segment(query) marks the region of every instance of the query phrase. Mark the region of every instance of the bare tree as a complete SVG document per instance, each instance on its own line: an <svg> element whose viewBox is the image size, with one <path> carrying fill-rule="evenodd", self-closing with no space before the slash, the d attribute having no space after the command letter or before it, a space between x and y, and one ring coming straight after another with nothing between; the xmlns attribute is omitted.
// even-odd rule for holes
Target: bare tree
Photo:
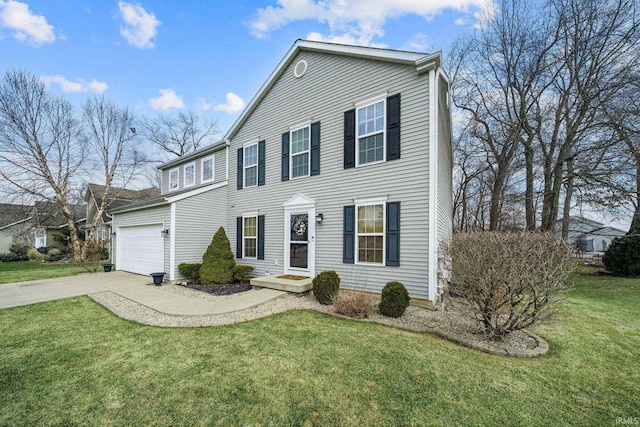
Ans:
<svg viewBox="0 0 640 427"><path fill-rule="evenodd" d="M90 225L92 232L98 228L103 214L113 200L119 196L115 186L126 188L132 179L137 176L138 169L147 162L146 158L136 147L135 118L132 112L127 108L122 108L101 95L88 100L84 104L82 110L84 122L87 131L88 145L98 169L104 177L105 189L99 205Z"/></svg>
<svg viewBox="0 0 640 427"><path fill-rule="evenodd" d="M160 114L154 119L145 119L143 122L143 128L144 136L157 148L163 152L170 155L181 156L196 151L197 149L214 142L214 138L220 131L216 120L212 121L205 121L201 123L200 118L197 114L190 111L186 113L180 113L175 116Z"/></svg>
<svg viewBox="0 0 640 427"><path fill-rule="evenodd" d="M19 69L6 72L0 83L0 176L12 187L7 191L16 191L30 196L35 199L54 201L64 218L69 229L71 245L77 257L80 253L81 243L77 232L75 213L69 202L69 193L74 183L73 178L79 170L85 157L86 146L81 134L79 122L74 118L72 106L65 100L49 92L44 84L33 74Z"/></svg>

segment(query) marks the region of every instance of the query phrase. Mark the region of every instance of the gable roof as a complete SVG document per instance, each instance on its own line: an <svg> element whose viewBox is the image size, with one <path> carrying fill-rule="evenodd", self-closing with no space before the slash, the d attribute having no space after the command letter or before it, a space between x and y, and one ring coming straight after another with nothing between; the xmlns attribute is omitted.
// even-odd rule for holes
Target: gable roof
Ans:
<svg viewBox="0 0 640 427"><path fill-rule="evenodd" d="M66 220L60 211L58 206L56 203L48 201L40 201L35 203L34 207L35 225L43 227L52 228L64 227L67 223ZM74 212L75 222L78 222L84 220L84 214L86 211L86 205L70 205Z"/></svg>
<svg viewBox="0 0 640 427"><path fill-rule="evenodd" d="M188 161L194 158L199 157L206 154L212 153L228 145L225 141L218 141L218 142L208 145L197 150L191 153L174 159L164 163L156 168L162 170L163 170L177 165Z"/></svg>
<svg viewBox="0 0 640 427"><path fill-rule="evenodd" d="M33 206L25 205L0 203L0 229L4 228L11 225L31 219L33 215Z"/></svg>
<svg viewBox="0 0 640 427"><path fill-rule="evenodd" d="M441 66L442 58L441 50L430 54L386 49L356 46L304 40L298 39L289 50L270 75L222 139L228 143L235 135L269 91L291 63L299 52L304 51L318 52L360 58L397 63L415 66L417 74L422 74Z"/></svg>

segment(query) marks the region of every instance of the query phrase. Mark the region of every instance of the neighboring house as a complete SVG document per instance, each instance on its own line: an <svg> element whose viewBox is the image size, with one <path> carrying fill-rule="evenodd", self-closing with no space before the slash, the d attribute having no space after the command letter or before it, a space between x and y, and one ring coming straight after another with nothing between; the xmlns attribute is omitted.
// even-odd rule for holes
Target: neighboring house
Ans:
<svg viewBox="0 0 640 427"><path fill-rule="evenodd" d="M570 245L578 247L583 252L605 252L615 238L626 234L625 232L613 227L607 226L603 223L582 217L575 217L573 216L569 218L569 227L567 241ZM558 220L556 228L556 233L559 237L561 233L562 220Z"/></svg>
<svg viewBox="0 0 640 427"><path fill-rule="evenodd" d="M224 226L239 263L254 266L256 276L287 274L312 277L324 270L334 270L342 277L341 287L379 293L387 281L402 281L412 297L434 301L438 292L439 243L450 239L452 231L452 153L448 79L441 68L441 53L427 54L297 40L227 133L224 141L162 166L162 195L156 203L115 209L113 223L116 230L116 268L147 274L153 269L167 272L171 281L180 278L176 265L182 262L199 262L217 227ZM133 269L128 258L143 247L153 259L139 260ZM202 183L204 171L215 170L208 183ZM228 173L229 163L236 171Z"/></svg>
<svg viewBox="0 0 640 427"><path fill-rule="evenodd" d="M7 253L13 244L30 245L34 244L33 225L33 206L13 204L5 204L3 202L0 206L0 253Z"/></svg>
<svg viewBox="0 0 640 427"><path fill-rule="evenodd" d="M115 187L109 188L109 194L106 205L106 210L103 212L97 228L93 233L96 238L100 240L106 240L111 238L111 219L110 212L115 209L134 202L138 202L156 197L160 195L160 189L153 187L141 190L131 190ZM86 222L84 228L86 238L92 231L92 223L105 197L106 186L91 183L87 185L84 199L86 204Z"/></svg>
<svg viewBox="0 0 640 427"><path fill-rule="evenodd" d="M53 247L62 248L68 245L68 233L64 233L68 227L67 221L59 211L58 206L52 202L41 201L34 204L32 225L33 237L32 245L36 248L43 247ZM75 221L77 228L84 224L86 219L84 215L86 211L85 205L72 205L76 219Z"/></svg>

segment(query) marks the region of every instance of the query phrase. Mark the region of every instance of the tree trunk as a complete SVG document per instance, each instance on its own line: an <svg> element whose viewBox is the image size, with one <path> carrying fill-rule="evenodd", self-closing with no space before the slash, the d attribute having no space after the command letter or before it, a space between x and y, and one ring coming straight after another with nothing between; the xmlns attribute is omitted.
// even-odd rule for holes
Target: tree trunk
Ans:
<svg viewBox="0 0 640 427"><path fill-rule="evenodd" d="M534 177L533 162L534 152L530 145L526 145L524 151L525 156L526 176L525 211L526 209L526 229L529 231L534 231L536 227L535 217L534 196Z"/></svg>
<svg viewBox="0 0 640 427"><path fill-rule="evenodd" d="M568 238L571 203L574 187L574 169L572 160L567 160L567 181L565 197L564 202L562 222L562 239L566 241Z"/></svg>

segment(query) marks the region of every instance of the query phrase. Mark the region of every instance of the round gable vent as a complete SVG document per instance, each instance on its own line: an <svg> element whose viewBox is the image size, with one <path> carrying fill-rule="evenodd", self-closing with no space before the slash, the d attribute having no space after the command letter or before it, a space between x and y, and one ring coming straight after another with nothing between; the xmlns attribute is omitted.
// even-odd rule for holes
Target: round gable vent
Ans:
<svg viewBox="0 0 640 427"><path fill-rule="evenodd" d="M305 60L301 60L296 63L296 64L294 68L294 76L295 78L299 78L303 77L307 70L308 66L307 62Z"/></svg>

